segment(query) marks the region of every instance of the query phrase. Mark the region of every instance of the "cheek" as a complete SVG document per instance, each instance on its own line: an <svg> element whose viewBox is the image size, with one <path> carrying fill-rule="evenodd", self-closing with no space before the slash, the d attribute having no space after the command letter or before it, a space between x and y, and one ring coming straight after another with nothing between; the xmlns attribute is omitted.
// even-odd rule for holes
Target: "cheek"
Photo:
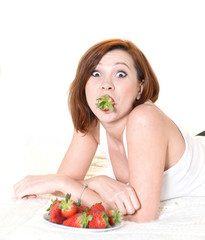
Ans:
<svg viewBox="0 0 205 240"><path fill-rule="evenodd" d="M131 85L124 86L123 93L124 91L124 95L125 99L127 95L127 100L132 101L134 101L137 97L137 86L133 84Z"/></svg>
<svg viewBox="0 0 205 240"><path fill-rule="evenodd" d="M137 90L134 86L133 88L126 88L125 92L124 90L124 95L123 99L120 100L123 100L123 103L126 108L132 109L133 107L134 102L136 101L137 95Z"/></svg>
<svg viewBox="0 0 205 240"><path fill-rule="evenodd" d="M87 83L85 89L86 99L88 104L91 109L93 108L94 105L95 107L96 100L95 91L90 83Z"/></svg>
<svg viewBox="0 0 205 240"><path fill-rule="evenodd" d="M98 87L96 83L96 82L91 79L89 79L86 84L85 87L85 91L87 95L91 95L94 91L95 92L97 87Z"/></svg>
<svg viewBox="0 0 205 240"><path fill-rule="evenodd" d="M86 82L85 90L86 98L88 99L91 94L92 94L92 90L90 81L88 80L87 84Z"/></svg>

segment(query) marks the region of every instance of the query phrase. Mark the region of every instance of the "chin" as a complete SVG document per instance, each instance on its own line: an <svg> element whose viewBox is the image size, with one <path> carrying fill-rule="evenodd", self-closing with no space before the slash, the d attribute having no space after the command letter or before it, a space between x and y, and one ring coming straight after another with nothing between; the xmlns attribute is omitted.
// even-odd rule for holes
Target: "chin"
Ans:
<svg viewBox="0 0 205 240"><path fill-rule="evenodd" d="M115 120L116 120L116 115L114 111L113 112L109 111L104 111L100 110L100 114L99 111L96 115L97 118L102 122L111 122Z"/></svg>

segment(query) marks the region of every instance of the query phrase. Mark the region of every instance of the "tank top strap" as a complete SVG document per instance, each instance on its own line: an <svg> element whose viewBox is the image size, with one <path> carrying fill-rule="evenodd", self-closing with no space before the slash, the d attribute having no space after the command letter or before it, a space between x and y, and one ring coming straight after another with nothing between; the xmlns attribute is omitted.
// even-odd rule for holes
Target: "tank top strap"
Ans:
<svg viewBox="0 0 205 240"><path fill-rule="evenodd" d="M126 131L126 126L123 133L123 143L125 150L126 156L128 159L128 151L127 144Z"/></svg>

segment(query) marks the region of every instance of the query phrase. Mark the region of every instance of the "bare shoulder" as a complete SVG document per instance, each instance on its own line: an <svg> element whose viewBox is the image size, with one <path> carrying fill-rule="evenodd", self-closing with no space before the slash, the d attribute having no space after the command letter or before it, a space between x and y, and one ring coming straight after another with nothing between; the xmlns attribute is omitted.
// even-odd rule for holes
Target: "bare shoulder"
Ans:
<svg viewBox="0 0 205 240"><path fill-rule="evenodd" d="M129 115L127 123L127 128L128 132L130 130L132 131L137 128L138 130L142 129L141 130L145 129L148 130L165 130L166 125L168 118L163 112L152 103L147 103L149 104L142 104L134 108L130 114Z"/></svg>

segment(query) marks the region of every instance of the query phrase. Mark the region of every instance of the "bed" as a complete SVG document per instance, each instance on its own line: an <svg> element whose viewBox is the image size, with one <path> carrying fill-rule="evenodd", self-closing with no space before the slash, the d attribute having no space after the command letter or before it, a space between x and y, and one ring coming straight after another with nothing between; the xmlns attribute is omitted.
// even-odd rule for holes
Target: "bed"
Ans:
<svg viewBox="0 0 205 240"><path fill-rule="evenodd" d="M43 216L45 213L47 208L50 204L50 198L44 196L43 198L24 200L18 200L14 198L1 200L0 215L0 239L3 240L24 239L35 240L39 239L47 240L76 239L74 240L90 239L103 239L103 240L115 238L120 240L133 239L147 240L156 239L176 240L178 239L183 240L205 239L205 198L183 198L168 200L170 201L161 202L159 210L159 216L156 221L148 223L137 223L124 221L120 227L111 231L103 232L94 232L84 231L65 229L60 228L57 224L51 224L46 221Z"/></svg>
<svg viewBox="0 0 205 240"><path fill-rule="evenodd" d="M189 197L179 198L161 202L157 220L149 223L137 223L126 221L118 228L111 231L103 232L94 232L65 229L63 229L56 225L50 224L43 217L50 203L50 199L55 197L51 195L47 195L41 196L37 199L23 200L17 200L12 196L4 198L2 194L0 202L0 239L3 240L24 239L35 240L52 240L71 239L75 240L90 239L100 239L104 240L113 238L121 240L132 239L146 240L163 239L185 240L205 239L205 197ZM86 177L90 177L96 174L106 174L108 169L108 165L103 155L100 154L96 155Z"/></svg>

